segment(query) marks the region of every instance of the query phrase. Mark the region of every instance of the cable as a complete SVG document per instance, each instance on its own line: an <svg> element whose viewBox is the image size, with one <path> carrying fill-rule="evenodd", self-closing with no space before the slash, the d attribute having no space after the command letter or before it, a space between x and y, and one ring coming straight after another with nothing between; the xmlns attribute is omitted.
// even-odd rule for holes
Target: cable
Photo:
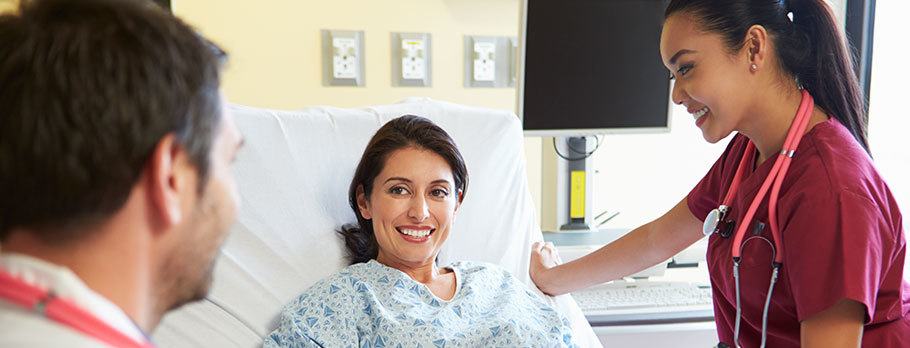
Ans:
<svg viewBox="0 0 910 348"><path fill-rule="evenodd" d="M589 152L584 151L580 151L574 148L567 142L567 146L571 151L584 154L580 157L569 157L561 153L556 145L556 137L553 137L553 147L556 154L561 158L568 161L575 161L582 160L586 159L592 155L598 150L602 143L603 137L595 135L597 142L596 146Z"/></svg>
<svg viewBox="0 0 910 348"><path fill-rule="evenodd" d="M587 159L589 157L598 150L601 144L603 139L599 136L595 136L595 139L597 139L597 144L594 149L589 152L584 151L580 151L574 148L566 142L567 147L572 151L584 154L580 157L569 157L561 153L556 145L556 137L553 138L553 145L555 153L561 158L568 161L575 161Z"/></svg>
<svg viewBox="0 0 910 348"><path fill-rule="evenodd" d="M567 140L566 141L566 146L573 152L581 154L585 154L587 156L591 154L595 151L596 151L596 146L590 153L585 149L580 150L572 146L571 142ZM599 138L595 136L595 141L596 139L599 144L600 140ZM585 137L586 142L587 141L587 137Z"/></svg>

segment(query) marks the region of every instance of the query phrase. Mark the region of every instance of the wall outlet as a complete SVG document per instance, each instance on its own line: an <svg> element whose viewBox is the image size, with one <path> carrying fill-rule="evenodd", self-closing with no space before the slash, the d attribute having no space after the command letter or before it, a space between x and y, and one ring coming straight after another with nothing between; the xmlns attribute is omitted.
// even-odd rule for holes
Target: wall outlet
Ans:
<svg viewBox="0 0 910 348"><path fill-rule="evenodd" d="M465 50L465 87L495 87L502 88L514 86L513 77L514 61L513 42L511 37L469 36L465 36L464 44Z"/></svg>
<svg viewBox="0 0 910 348"><path fill-rule="evenodd" d="M364 54L363 31L322 30L323 42L323 84L330 86L363 86L365 81L364 76Z"/></svg>
<svg viewBox="0 0 910 348"><path fill-rule="evenodd" d="M332 38L333 54L333 63L332 72L334 78L345 79L343 78L351 79L356 78L358 69L358 58L359 54L357 40L350 38L340 38L336 37Z"/></svg>
<svg viewBox="0 0 910 348"><path fill-rule="evenodd" d="M474 81L483 82L491 82L495 81L496 73L496 46L495 42L475 41L473 45L473 77Z"/></svg>
<svg viewBox="0 0 910 348"><path fill-rule="evenodd" d="M425 43L423 40L415 39L405 39L401 41L401 50L402 56L401 60L402 68L402 79L418 80L426 77L425 48Z"/></svg>
<svg viewBox="0 0 910 348"><path fill-rule="evenodd" d="M391 38L392 45L391 49L392 55L392 76L393 86L430 86L430 34L426 33L392 33Z"/></svg>

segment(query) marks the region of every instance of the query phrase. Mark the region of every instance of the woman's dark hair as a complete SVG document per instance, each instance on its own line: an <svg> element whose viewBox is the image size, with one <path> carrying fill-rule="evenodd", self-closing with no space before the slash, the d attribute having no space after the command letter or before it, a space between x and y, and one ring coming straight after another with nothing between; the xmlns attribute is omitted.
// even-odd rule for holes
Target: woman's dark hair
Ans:
<svg viewBox="0 0 910 348"><path fill-rule="evenodd" d="M459 201L464 197L468 182L468 174L464 159L450 136L441 128L426 118L410 115L404 115L390 121L380 128L368 143L354 174L349 190L349 202L358 220L357 225L344 225L339 232L344 238L351 264L362 263L376 258L378 254L378 247L371 220L364 218L360 213L357 202L358 188L362 187L365 197L369 201L374 181L385 166L387 158L395 151L410 147L430 151L442 157L451 168Z"/></svg>
<svg viewBox="0 0 910 348"><path fill-rule="evenodd" d="M665 19L676 13L687 13L696 17L705 31L721 34L732 53L738 51L743 47L748 29L753 25L761 25L766 29L778 53L780 65L784 72L796 78L812 95L818 105L847 128L868 153L869 151L866 133L867 118L866 108L853 67L854 61L848 50L831 11L823 0L671 0L665 12ZM792 20L787 16L792 12Z"/></svg>

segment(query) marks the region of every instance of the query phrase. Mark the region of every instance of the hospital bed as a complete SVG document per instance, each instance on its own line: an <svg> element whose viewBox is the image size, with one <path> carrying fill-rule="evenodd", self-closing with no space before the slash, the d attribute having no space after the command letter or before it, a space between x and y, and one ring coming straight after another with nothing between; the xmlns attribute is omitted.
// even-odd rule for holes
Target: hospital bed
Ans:
<svg viewBox="0 0 910 348"><path fill-rule="evenodd" d="M453 230L438 259L442 265L458 260L474 260L495 263L507 269L535 290L528 276L529 245L542 238L526 177L522 130L519 121L511 112L464 106L417 97L395 104L355 109L316 107L295 111L268 110L235 105L230 108L246 142L237 159L234 170L241 199L239 215L217 261L211 293L202 301L187 305L166 316L152 338L162 347L258 347L263 337L274 329L282 306L318 280L346 266L344 246L335 231L343 224L357 221L347 202L348 186L366 143L380 126L394 117L411 114L427 117L445 129L453 137L463 154L469 171L469 186ZM571 321L576 339L583 347L600 347L597 338L571 296L560 296L550 300Z"/></svg>

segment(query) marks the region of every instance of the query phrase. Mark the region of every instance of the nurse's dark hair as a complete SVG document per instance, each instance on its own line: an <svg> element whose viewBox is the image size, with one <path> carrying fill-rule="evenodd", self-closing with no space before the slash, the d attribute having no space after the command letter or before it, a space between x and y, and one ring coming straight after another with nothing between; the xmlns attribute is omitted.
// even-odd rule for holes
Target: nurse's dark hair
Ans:
<svg viewBox="0 0 910 348"><path fill-rule="evenodd" d="M468 185L468 174L465 162L453 139L441 128L428 119L412 115L404 115L388 122L377 131L367 145L356 169L349 188L349 203L357 219L357 224L349 224L342 227L338 232L343 238L348 251L348 258L351 264L363 263L378 257L379 247L374 232L372 221L363 217L360 212L357 202L358 188L362 189L366 200L370 200L375 180L382 171L390 155L399 149L412 148L433 152L443 158L451 168L454 180L456 200L462 201Z"/></svg>
<svg viewBox="0 0 910 348"><path fill-rule="evenodd" d="M705 31L721 34L731 53L739 52L744 46L749 28L754 25L761 25L767 30L777 52L781 69L788 75L796 78L812 95L819 106L845 126L864 149L869 152L866 132L867 122L867 110L858 81L853 69L855 56L851 53L829 6L822 0L671 0L665 12L665 19L680 12L693 15ZM793 21L788 18L788 13L792 13Z"/></svg>
<svg viewBox="0 0 910 348"><path fill-rule="evenodd" d="M211 149L221 116L220 70L226 55L221 49L200 36L186 24L148 0L22 0L17 10L0 15L0 189L0 241L6 240L13 229L23 229L47 244L62 244L79 239L122 207L142 174L155 147L166 136L173 135L197 170L201 192L208 176Z"/></svg>

